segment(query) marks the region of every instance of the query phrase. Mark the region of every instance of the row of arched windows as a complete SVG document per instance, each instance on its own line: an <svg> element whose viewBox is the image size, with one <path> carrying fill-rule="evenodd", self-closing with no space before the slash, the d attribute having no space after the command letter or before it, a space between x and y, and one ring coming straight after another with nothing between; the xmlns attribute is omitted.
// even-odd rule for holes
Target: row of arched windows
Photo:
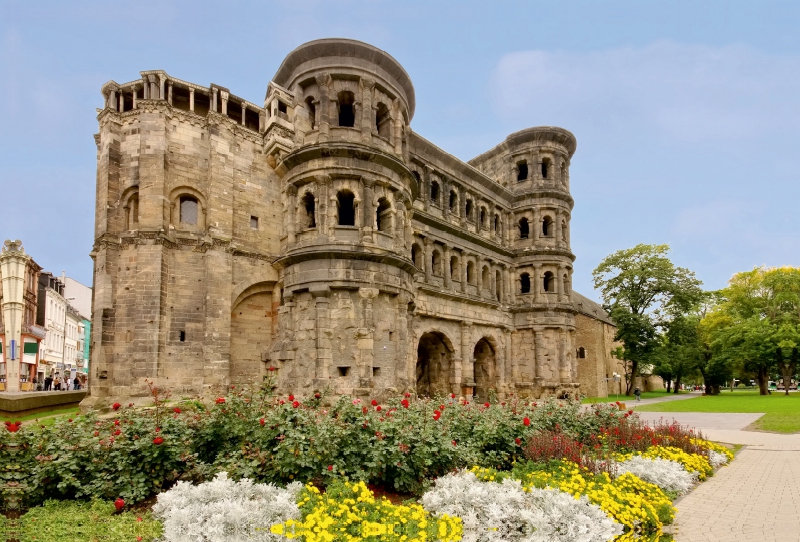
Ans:
<svg viewBox="0 0 800 542"><path fill-rule="evenodd" d="M517 177L517 182L523 182L529 179L529 168L527 160L523 160L516 163ZM551 179L553 170L551 158L543 158L540 165L540 174L543 179ZM566 163L561 163L561 178L564 179L566 174Z"/></svg>
<svg viewBox="0 0 800 542"><path fill-rule="evenodd" d="M357 115L355 94L350 91L342 91L337 94L336 100L338 117L337 118L337 125L341 127L355 127ZM384 102L379 102L375 109L375 129L379 136L386 138L390 137L391 116L389 107ZM312 96L308 96L305 101L310 123L312 130L317 127L318 121L316 117L317 113L317 100Z"/></svg>
<svg viewBox="0 0 800 542"><path fill-rule="evenodd" d="M555 274L547 270L542 277L542 292L551 292L555 291ZM520 276L520 292L523 294L531 293L531 277L529 273L522 273ZM568 284L569 278L567 274L564 274L563 279L564 294L568 294Z"/></svg>
<svg viewBox="0 0 800 542"><path fill-rule="evenodd" d="M541 222L541 237L551 237L555 235L555 224L553 220L550 216L545 216ZM528 239L530 236L530 225L529 221L525 216L519 220L518 224L519 238L522 239ZM566 221L562 221L562 237L565 242L567 239Z"/></svg>
<svg viewBox="0 0 800 542"><path fill-rule="evenodd" d="M195 226L203 226L203 210L199 199L194 195L182 193L174 197L173 202L173 213L171 222L190 227ZM125 229L130 230L137 229L139 224L139 192L137 188L130 192L125 200L124 209ZM257 217L251 217L251 226L253 218L257 221Z"/></svg>
<svg viewBox="0 0 800 542"><path fill-rule="evenodd" d="M337 225L342 226L356 226L356 214L355 195L349 190L339 190L336 197L337 205ZM305 212L305 216L300 219L300 224L306 229L312 229L317 227L316 212L316 200L314 194L308 190L302 197L300 201L300 209ZM378 231L387 232L391 231L391 220L392 206L387 198L380 198L375 213L375 226Z"/></svg>

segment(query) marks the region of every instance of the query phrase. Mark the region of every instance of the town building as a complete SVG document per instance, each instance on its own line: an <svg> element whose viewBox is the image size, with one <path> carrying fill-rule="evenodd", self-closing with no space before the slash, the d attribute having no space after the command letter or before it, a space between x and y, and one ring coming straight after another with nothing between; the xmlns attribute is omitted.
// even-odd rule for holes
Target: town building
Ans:
<svg viewBox="0 0 800 542"><path fill-rule="evenodd" d="M465 163L410 129L417 101L409 75L391 55L363 42L326 38L305 44L290 52L268 84L265 99L260 106L219 85L201 86L154 69L123 85L110 81L101 87L105 105L98 115L96 220L95 224L91 391L83 406L100 408L125 397L146 395L145 378L180 393L212 394L231 384L255 385L268 375L278 391L306 395L321 391L381 398L409 390L423 396L450 393L467 396L575 396L584 382L594 392L609 361L607 317L577 308L572 283L570 164L578 143L569 131L555 127L535 127L513 133L495 147ZM596 365L592 376L580 377L588 363Z"/></svg>
<svg viewBox="0 0 800 542"><path fill-rule="evenodd" d="M67 306L67 302L64 296L64 285L61 279L49 272L42 272L39 277L38 296L37 324L46 330L46 334L40 354L39 372L43 373L43 376L64 376L65 364L64 356Z"/></svg>
<svg viewBox="0 0 800 542"><path fill-rule="evenodd" d="M25 251L20 241L6 240L0 253L0 391L19 392L34 389L33 380L37 375L40 358L40 344L45 337L45 329L36 322L39 275L42 269Z"/></svg>

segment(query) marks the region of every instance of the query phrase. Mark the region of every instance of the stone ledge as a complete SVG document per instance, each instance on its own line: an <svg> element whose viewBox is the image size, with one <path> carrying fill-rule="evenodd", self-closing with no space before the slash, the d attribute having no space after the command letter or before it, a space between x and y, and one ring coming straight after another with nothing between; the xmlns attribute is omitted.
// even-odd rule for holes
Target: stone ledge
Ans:
<svg viewBox="0 0 800 542"><path fill-rule="evenodd" d="M76 405L88 395L88 390L78 390L76 391L21 392L8 392L0 393L0 414L5 415L11 414L28 413L32 413L50 408L55 406Z"/></svg>

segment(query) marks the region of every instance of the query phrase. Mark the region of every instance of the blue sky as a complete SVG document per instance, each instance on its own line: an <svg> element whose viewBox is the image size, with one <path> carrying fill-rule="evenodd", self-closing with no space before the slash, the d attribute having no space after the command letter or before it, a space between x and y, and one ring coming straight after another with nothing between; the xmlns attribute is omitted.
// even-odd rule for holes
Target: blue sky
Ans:
<svg viewBox="0 0 800 542"><path fill-rule="evenodd" d="M800 148L800 3L760 1L578 1L540 2L432 1L243 2L233 1L41 2L1 0L0 11L0 238L21 238L27 250L44 268L90 283L94 216L96 108L102 105L99 87L107 80L131 81L143 70L158 69L199 84L218 83L253 102L261 103L269 80L286 54L302 42L324 37L347 37L366 41L388 51L405 66L416 88L417 106L412 129L465 161L499 143L508 133L533 125L558 125L573 131L579 142L571 167L571 188L576 201L572 223L576 289L592 298L591 271L606 254L641 243L670 243L674 263L694 270L708 289L722 288L733 273L760 265L800 265Z"/></svg>

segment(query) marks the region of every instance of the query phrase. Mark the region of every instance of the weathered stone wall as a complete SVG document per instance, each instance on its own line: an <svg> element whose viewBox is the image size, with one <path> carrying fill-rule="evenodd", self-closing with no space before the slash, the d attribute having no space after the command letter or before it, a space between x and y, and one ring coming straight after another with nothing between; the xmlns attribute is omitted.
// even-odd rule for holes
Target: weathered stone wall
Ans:
<svg viewBox="0 0 800 542"><path fill-rule="evenodd" d="M574 393L581 373L575 356L576 324L571 287L569 161L576 147L574 136L559 128L535 128L518 132L467 165L410 130L416 98L408 75L392 57L368 45L347 40L322 40L302 46L288 56L270 83L263 109L218 86L201 87L155 71L122 86L110 81L102 88L107 107L99 114L94 310L100 319L93 328L93 391L87 405L102 405L116 397L145 394L144 378L186 393L211 393L231 383L257 383L268 373L279 389L303 395L328 389L341 394L384 396L408 390L423 394L446 393L483 397L517 394L532 397ZM521 163L527 163L528 177L519 179Z"/></svg>

